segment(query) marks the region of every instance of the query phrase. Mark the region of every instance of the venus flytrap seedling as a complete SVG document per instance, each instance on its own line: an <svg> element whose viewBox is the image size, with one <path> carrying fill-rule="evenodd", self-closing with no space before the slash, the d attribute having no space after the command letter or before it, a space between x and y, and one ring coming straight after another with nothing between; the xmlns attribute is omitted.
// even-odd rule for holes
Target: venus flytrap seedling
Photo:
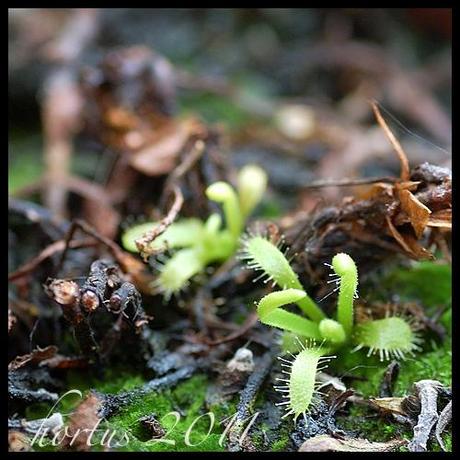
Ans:
<svg viewBox="0 0 460 460"><path fill-rule="evenodd" d="M257 307L257 311L260 321L271 326L281 328L299 335L306 336L316 339L322 339L320 329L316 323L299 315L279 308L280 307L290 303L294 303L305 298L306 294L303 290L295 289L286 289L284 290L271 293L261 299Z"/></svg>
<svg viewBox="0 0 460 460"><path fill-rule="evenodd" d="M266 283L271 281L283 289L264 296L257 304L257 313L262 323L285 330L285 334L295 334L300 350L296 355L291 354L292 361L280 358L287 378L277 378L283 383L274 388L283 394L284 400L276 405L285 406L286 416L293 415L295 421L301 414L305 415L314 406L319 394L316 378L317 372L323 369L319 366L332 358L325 355L352 342L356 347L351 351L356 351L364 347L369 349L368 356L378 353L381 361L392 358L401 359L419 349L420 338L415 334L409 321L395 316L354 325L353 301L357 297L358 271L355 263L349 255L341 253L335 255L330 266L334 272L329 283L335 283L336 287L332 292L338 291L337 320L327 317L303 289L297 276L279 247L260 235L250 235L243 239L243 259L247 261L249 267L261 271ZM293 303L297 304L310 319L305 318L296 313L286 311L280 307ZM311 340L322 340L321 347L303 345L298 336Z"/></svg>
<svg viewBox="0 0 460 460"><path fill-rule="evenodd" d="M339 253L332 258L332 268L337 276L336 281L338 285L339 292L337 310L337 319L342 326L346 335L350 337L353 326L353 299L357 297L358 275L356 264L350 256L344 253Z"/></svg>
<svg viewBox="0 0 460 460"><path fill-rule="evenodd" d="M379 353L381 360L393 357L402 359L407 354L412 354L418 347L420 340L414 332L410 322L400 317L389 317L360 324L354 325L353 301L357 297L358 271L355 263L349 255L341 253L335 255L330 266L334 272L329 283L335 283L336 287L332 292L339 291L337 311L337 319L327 318L325 314L305 292L285 256L278 247L260 235L250 235L243 239L243 259L247 261L249 267L261 271L266 278L265 282L272 281L283 289L267 295L259 301L257 311L261 322L307 338L324 340L329 350L337 349L348 344L356 345L355 350L365 347L369 349L369 355ZM279 308L295 302L309 318L305 318L299 315Z"/></svg>
<svg viewBox="0 0 460 460"><path fill-rule="evenodd" d="M256 165L249 165L242 168L238 177L238 192L229 184L221 181L210 185L206 190L206 195L209 199L222 205L225 219L225 226L223 226L221 216L215 213L210 215L205 222L197 218L181 219L173 223L160 235L150 243L150 249L157 253L168 249L173 251L172 257L165 259L164 264L157 264L160 272L158 277L152 286L153 292L161 292L166 299L184 289L192 278L199 273L204 271L208 265L225 261L235 253L246 219L262 198L266 188L267 180L266 173ZM124 232L122 236L122 243L125 248L133 252L139 252L135 241L156 226L158 222L148 222L133 227Z"/></svg>

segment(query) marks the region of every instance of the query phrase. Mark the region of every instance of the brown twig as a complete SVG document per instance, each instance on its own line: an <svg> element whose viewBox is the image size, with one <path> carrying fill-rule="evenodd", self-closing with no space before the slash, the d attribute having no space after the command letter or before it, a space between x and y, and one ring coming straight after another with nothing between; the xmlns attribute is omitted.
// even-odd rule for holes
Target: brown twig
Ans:
<svg viewBox="0 0 460 460"><path fill-rule="evenodd" d="M66 246L66 240L58 240L48 246L36 256L8 275L8 281L14 281L27 275L38 267L46 259L57 253L65 250ZM70 242L69 245L72 248L89 247L98 244L91 239L85 239L83 240L75 240Z"/></svg>
<svg viewBox="0 0 460 460"><path fill-rule="evenodd" d="M246 320L237 330L225 337L211 341L205 340L206 344L213 346L232 341L240 337L245 335L257 322L258 317L256 313L257 312L253 312Z"/></svg>
<svg viewBox="0 0 460 460"><path fill-rule="evenodd" d="M175 186L173 189L175 196L174 202L167 215L151 230L147 232L140 238L135 241L137 247L144 260L155 251L148 246L173 223L182 207L184 201L182 193L179 187Z"/></svg>
<svg viewBox="0 0 460 460"><path fill-rule="evenodd" d="M61 308L64 316L69 323L73 326L75 333L75 337L83 354L88 357L90 363L99 365L100 361L99 347L95 340L94 335L87 318L82 311L80 304L81 295L79 286L76 282L69 280L57 279L53 279L48 281L45 287L45 291L49 297L53 299Z"/></svg>
<svg viewBox="0 0 460 460"><path fill-rule="evenodd" d="M408 181L410 177L410 172L409 163L406 155L401 145L392 132L384 119L381 114L376 101L371 101L371 105L373 109L374 113L379 124L381 126L390 142L395 150L399 158L401 165L401 171L400 178L404 181Z"/></svg>
<svg viewBox="0 0 460 460"><path fill-rule="evenodd" d="M334 186L348 186L365 185L382 182L387 183L395 183L397 179L390 177L378 177L376 178L347 179L342 179L322 180L313 182L309 184L303 186L303 188L318 188Z"/></svg>
<svg viewBox="0 0 460 460"><path fill-rule="evenodd" d="M73 221L65 239L65 247L60 260L58 267L57 272L61 269L67 253L67 251L71 245L71 241L76 230L79 229L90 235L103 244L107 247L115 258L122 265L121 261L125 259L125 255L123 250L115 243L111 240L101 235L93 228L89 224L82 220L78 219L78 220Z"/></svg>

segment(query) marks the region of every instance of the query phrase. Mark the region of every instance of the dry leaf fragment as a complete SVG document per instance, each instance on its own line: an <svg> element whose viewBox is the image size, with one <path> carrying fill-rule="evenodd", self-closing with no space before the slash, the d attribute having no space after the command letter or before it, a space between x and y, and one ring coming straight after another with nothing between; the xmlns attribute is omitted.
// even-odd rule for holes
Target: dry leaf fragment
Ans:
<svg viewBox="0 0 460 460"><path fill-rule="evenodd" d="M20 452L31 451L30 441L27 435L19 431L13 430L8 431L8 452Z"/></svg>
<svg viewBox="0 0 460 460"><path fill-rule="evenodd" d="M196 121L192 119L187 119L180 121L171 121L165 124L162 128L155 132L151 141L144 147L132 154L130 160L130 164L133 168L142 173L149 176L155 176L169 173L174 168L178 156L192 134L196 129Z"/></svg>
<svg viewBox="0 0 460 460"><path fill-rule="evenodd" d="M427 445L432 428L435 425L439 418L437 410L438 391L444 387L439 381L433 380L422 380L414 383L414 390L420 401L421 407L416 426L413 429L414 434L412 439L408 446L409 451L414 452L423 452L427 450Z"/></svg>
<svg viewBox="0 0 460 460"><path fill-rule="evenodd" d="M399 190L399 197L401 205L402 210L408 215L411 224L414 229L417 238L420 238L429 221L431 210L417 199L409 190Z"/></svg>
<svg viewBox="0 0 460 460"><path fill-rule="evenodd" d="M432 213L428 221L427 226L432 227L440 227L450 229L452 228L452 209L445 209L441 210Z"/></svg>
<svg viewBox="0 0 460 460"><path fill-rule="evenodd" d="M397 448L406 444L407 440L397 439L391 440L387 442L371 442L365 439L359 438L337 438L327 435L319 435L305 441L299 449L299 452L387 452L396 450Z"/></svg>
<svg viewBox="0 0 460 460"><path fill-rule="evenodd" d="M78 406L70 417L67 431L68 435L64 440L64 444L66 447L74 449L78 451L89 451L91 447L91 430L96 429L101 419L98 414L98 412L101 406L101 401L94 393L90 393Z"/></svg>
<svg viewBox="0 0 460 460"><path fill-rule="evenodd" d="M385 216L387 224L391 234L407 253L408 255L416 260L423 259L433 259L434 257L432 253L423 247L419 244L416 238L409 234L402 235L396 228L393 224L389 216Z"/></svg>
<svg viewBox="0 0 460 460"><path fill-rule="evenodd" d="M33 351L29 354L19 356L9 363L8 368L9 371L13 371L23 367L29 363L38 363L54 356L57 352L57 346L49 346L42 349L38 348Z"/></svg>
<svg viewBox="0 0 460 460"><path fill-rule="evenodd" d="M385 397L381 398L369 398L370 403L378 409L384 412L388 412L393 414L395 413L399 415L408 416L407 412L403 409L403 400L406 398L398 397Z"/></svg>

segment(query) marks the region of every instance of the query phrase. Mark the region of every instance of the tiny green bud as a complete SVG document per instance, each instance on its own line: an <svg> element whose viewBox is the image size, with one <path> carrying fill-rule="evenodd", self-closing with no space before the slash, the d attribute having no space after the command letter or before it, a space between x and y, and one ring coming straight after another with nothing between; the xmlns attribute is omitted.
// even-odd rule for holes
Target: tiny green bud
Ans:
<svg viewBox="0 0 460 460"><path fill-rule="evenodd" d="M240 206L243 214L245 217L249 215L261 200L266 189L267 183L267 175L263 169L256 165L247 165L241 169L238 176L238 190Z"/></svg>
<svg viewBox="0 0 460 460"><path fill-rule="evenodd" d="M208 198L219 203L222 203L228 228L236 241L239 237L243 227L243 221L239 201L235 191L227 182L220 181L210 185L206 190L206 194Z"/></svg>
<svg viewBox="0 0 460 460"><path fill-rule="evenodd" d="M340 344L346 342L346 334L344 329L342 325L336 321L328 318L322 320L319 324L319 329L321 334L323 338L335 344Z"/></svg>

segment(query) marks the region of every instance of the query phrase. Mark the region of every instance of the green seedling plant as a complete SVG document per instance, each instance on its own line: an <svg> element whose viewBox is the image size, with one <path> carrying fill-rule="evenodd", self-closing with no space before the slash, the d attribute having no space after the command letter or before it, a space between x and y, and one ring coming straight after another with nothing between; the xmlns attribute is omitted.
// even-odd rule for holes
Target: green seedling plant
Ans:
<svg viewBox="0 0 460 460"><path fill-rule="evenodd" d="M392 358L401 359L417 350L420 340L407 320L395 316L354 325L354 300L358 295L358 272L355 262L348 254L339 253L334 256L329 267L333 270L332 277L328 282L336 285L331 293L338 291L337 311L336 318L329 318L316 303L305 291L283 252L279 249L282 242L276 245L262 235L250 235L243 239L242 259L247 261L248 267L262 272L266 283L271 281L283 290L269 293L258 302L257 311L260 321L268 325L279 328L305 338L324 341L324 349L335 350L345 345L355 345L355 349L368 348L370 354L378 353L381 360ZM293 302L303 311L304 316L280 308Z"/></svg>
<svg viewBox="0 0 460 460"><path fill-rule="evenodd" d="M358 295L358 272L356 264L348 254L339 253L334 256L329 266L333 272L328 282L336 285L331 293L338 291L337 311L336 318L328 318L317 304L305 291L285 255L280 249L282 240L274 244L262 235L248 235L243 238L243 248L241 259L245 260L249 268L261 271L265 283L271 282L282 288L263 297L257 304L257 314L262 323L281 329L295 336L301 350L295 355L290 353L292 361L280 358L287 369L288 379L281 379L285 385L274 388L287 398L279 405L286 405L287 415L294 415L294 420L301 414L306 414L314 404L317 393L316 377L320 364L332 358L328 354L352 346L351 352L364 348L368 349L368 356L378 354L381 361L392 358L404 359L407 354L413 355L419 349L420 339L409 321L402 317L394 316L354 324L354 300ZM281 308L290 304L297 304L304 316ZM310 342L310 346L304 346L299 337ZM312 341L322 343L319 347L312 345Z"/></svg>
<svg viewBox="0 0 460 460"><path fill-rule="evenodd" d="M222 205L225 222L224 227L221 216L217 213L211 214L205 222L196 218L183 218L173 223L149 245L152 252L159 253L168 250L172 251L172 256L168 258L163 258L163 264L159 266L160 273L152 287L152 291L162 293L166 299L178 293L186 287L194 276L205 271L206 267L215 263L222 263L231 257L238 248L240 237L248 217L261 200L266 189L267 181L267 175L261 168L255 165L248 165L239 170L237 190L225 182L221 181L211 184L206 190L206 195L209 199ZM135 241L156 226L159 222L148 222L131 227L122 234L122 243L125 249L134 252L139 252Z"/></svg>

